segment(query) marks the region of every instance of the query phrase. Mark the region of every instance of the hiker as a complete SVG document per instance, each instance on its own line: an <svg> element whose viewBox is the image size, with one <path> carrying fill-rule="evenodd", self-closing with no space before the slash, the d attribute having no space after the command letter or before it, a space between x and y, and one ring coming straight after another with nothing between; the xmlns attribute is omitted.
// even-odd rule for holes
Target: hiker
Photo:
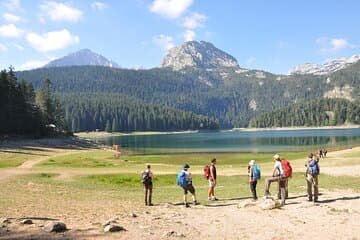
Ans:
<svg viewBox="0 0 360 240"><path fill-rule="evenodd" d="M319 157L322 158L323 156L323 150L321 149L320 148L318 154L319 152Z"/></svg>
<svg viewBox="0 0 360 240"><path fill-rule="evenodd" d="M256 190L257 180L260 179L260 168L256 165L255 160L250 160L248 167L249 182L250 188L254 202L255 201L257 200L257 195Z"/></svg>
<svg viewBox="0 0 360 240"><path fill-rule="evenodd" d="M325 148L323 151L323 155L325 158L327 154L327 150Z"/></svg>
<svg viewBox="0 0 360 240"><path fill-rule="evenodd" d="M146 166L146 171L145 169L142 173L142 182L144 187L145 201L145 206L153 206L152 201L152 196L153 182L152 184L153 179L153 175L151 170L150 169L151 167L149 163L147 163Z"/></svg>
<svg viewBox="0 0 360 240"><path fill-rule="evenodd" d="M286 184L286 180L287 178L284 173L283 167L281 161L280 155L279 154L275 154L273 157L274 161L275 161L273 170L272 177L267 178L265 181L265 197L269 197L271 195L269 191L270 187L270 184L273 182L278 182L278 186L280 190L281 204L284 205L285 203L286 189L285 191Z"/></svg>
<svg viewBox="0 0 360 240"><path fill-rule="evenodd" d="M215 196L214 190L215 190L217 174L216 171L216 166L215 168L216 162L216 158L213 158L211 161L210 169L209 182L208 199L209 200L214 201L218 200Z"/></svg>
<svg viewBox="0 0 360 240"><path fill-rule="evenodd" d="M308 201L312 202L310 201L318 202L318 176L320 171L318 163L319 162L319 158L312 153L309 153L307 161L305 162L306 172L307 191L308 195ZM312 189L313 187L314 191L312 193Z"/></svg>
<svg viewBox="0 0 360 240"><path fill-rule="evenodd" d="M192 194L193 204L195 205L199 204L198 203L196 199L195 189L193 185L192 184L192 176L188 169L191 167L187 164L185 164L184 163L183 168L179 173L177 179L177 184L183 188L184 192L183 200L184 202L185 207L190 207L187 201L187 195L188 191Z"/></svg>

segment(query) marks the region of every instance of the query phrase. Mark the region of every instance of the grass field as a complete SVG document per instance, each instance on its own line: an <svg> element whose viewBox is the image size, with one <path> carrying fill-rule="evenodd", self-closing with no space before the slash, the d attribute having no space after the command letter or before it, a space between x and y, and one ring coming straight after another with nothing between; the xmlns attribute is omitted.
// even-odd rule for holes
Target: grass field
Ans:
<svg viewBox="0 0 360 240"><path fill-rule="evenodd" d="M25 204L36 206L40 204L48 204L53 201L64 207L64 204L76 205L82 202L89 202L98 201L102 203L115 201L132 203L142 203L143 193L142 186L140 182L140 173L145 167L145 163L151 163L154 174L154 202L181 202L182 190L175 183L176 174L185 162L189 164L199 201L207 203L207 195L208 183L202 175L204 165L208 164L213 157L217 157L218 181L216 192L220 199L233 199L250 198L250 193L247 176L247 164L250 159L255 159L262 169L263 177L258 183L257 191L259 196L263 195L265 177L269 175L273 165L272 154L225 153L215 154L175 154L153 155L126 155L116 158L113 152L99 149L92 149L74 152L69 150L59 151L49 149L41 151L36 150L1 152L0 166L10 169L30 159L45 158L41 162L33 166L27 175L17 175L0 182L1 193L0 202L0 211L19 208ZM293 166L294 174L289 183L290 194L305 194L304 162L307 152L281 153L281 155L290 160ZM334 190L336 189L360 192L360 177L340 176L333 176L322 174L318 177L320 189ZM340 164L348 166L359 164L359 152L345 154L338 158L323 159L321 164L325 166L331 166ZM273 194L277 192L275 184L271 189ZM65 173L72 173L68 177Z"/></svg>

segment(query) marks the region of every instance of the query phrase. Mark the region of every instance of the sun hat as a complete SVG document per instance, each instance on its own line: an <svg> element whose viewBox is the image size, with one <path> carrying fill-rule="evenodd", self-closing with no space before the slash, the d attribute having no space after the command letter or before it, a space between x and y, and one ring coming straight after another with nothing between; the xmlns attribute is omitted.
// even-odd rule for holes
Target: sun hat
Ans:
<svg viewBox="0 0 360 240"><path fill-rule="evenodd" d="M255 160L250 160L249 163L250 167L251 166L255 165Z"/></svg>
<svg viewBox="0 0 360 240"><path fill-rule="evenodd" d="M279 154L275 154L273 157L275 160L280 159L280 155Z"/></svg>
<svg viewBox="0 0 360 240"><path fill-rule="evenodd" d="M183 169L187 169L191 167L186 163L186 164L183 165Z"/></svg>

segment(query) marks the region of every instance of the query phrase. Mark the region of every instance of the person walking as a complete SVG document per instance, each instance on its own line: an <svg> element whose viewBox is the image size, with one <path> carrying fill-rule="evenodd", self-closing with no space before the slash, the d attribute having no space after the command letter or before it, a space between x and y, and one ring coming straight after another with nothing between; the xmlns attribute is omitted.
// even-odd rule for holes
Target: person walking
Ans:
<svg viewBox="0 0 360 240"><path fill-rule="evenodd" d="M250 160L248 167L249 182L250 188L254 202L255 201L257 200L257 194L256 189L257 181L260 177L260 170L258 166L256 165L255 160Z"/></svg>
<svg viewBox="0 0 360 240"><path fill-rule="evenodd" d="M214 201L218 200L215 196L215 190L217 174L215 164L216 166L216 158L214 158L211 160L209 180L208 200Z"/></svg>
<svg viewBox="0 0 360 240"><path fill-rule="evenodd" d="M306 173L307 191L308 197L308 201L311 201L318 202L318 176L320 172L320 169L318 163L320 158L316 156L312 153L310 153L306 162L305 161Z"/></svg>
<svg viewBox="0 0 360 240"><path fill-rule="evenodd" d="M187 195L189 191L192 195L193 204L195 205L199 204L198 203L196 199L195 189L192 183L192 176L189 170L190 166L188 164L184 164L182 169L178 176L179 180L176 181L185 183L178 184L183 188L184 192L183 199L185 207L190 207L187 200Z"/></svg>
<svg viewBox="0 0 360 240"><path fill-rule="evenodd" d="M144 197L145 202L145 206L153 206L152 201L153 180L153 174L151 170L151 166L148 162L148 164L146 164L146 171L145 169L142 173L142 182L144 187L144 191L145 199Z"/></svg>
<svg viewBox="0 0 360 240"><path fill-rule="evenodd" d="M281 159L279 154L276 154L273 156L274 162L275 160L273 170L272 177L266 178L265 183L265 194L264 192L265 197L270 197L271 195L269 190L272 182L278 182L278 189L280 189L281 204L284 205L285 203L286 195L286 191L285 186L286 188L286 182L287 178L285 177L284 170L282 166Z"/></svg>

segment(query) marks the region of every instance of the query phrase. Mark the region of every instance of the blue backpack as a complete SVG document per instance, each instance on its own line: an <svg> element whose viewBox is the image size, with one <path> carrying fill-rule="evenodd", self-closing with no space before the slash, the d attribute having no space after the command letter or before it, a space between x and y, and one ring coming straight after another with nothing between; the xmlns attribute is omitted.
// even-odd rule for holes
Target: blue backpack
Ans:
<svg viewBox="0 0 360 240"><path fill-rule="evenodd" d="M253 178L257 180L261 178L261 170L259 166L258 165L254 165L253 168Z"/></svg>
<svg viewBox="0 0 360 240"><path fill-rule="evenodd" d="M177 176L176 179L176 184L183 188L187 187L188 185L188 183L185 172L184 171L180 171Z"/></svg>
<svg viewBox="0 0 360 240"><path fill-rule="evenodd" d="M312 176L316 176L319 175L320 171L319 166L317 162L318 161L312 160L309 163L309 172Z"/></svg>

